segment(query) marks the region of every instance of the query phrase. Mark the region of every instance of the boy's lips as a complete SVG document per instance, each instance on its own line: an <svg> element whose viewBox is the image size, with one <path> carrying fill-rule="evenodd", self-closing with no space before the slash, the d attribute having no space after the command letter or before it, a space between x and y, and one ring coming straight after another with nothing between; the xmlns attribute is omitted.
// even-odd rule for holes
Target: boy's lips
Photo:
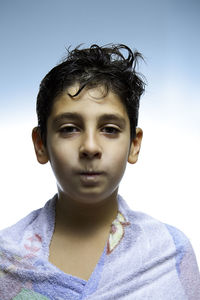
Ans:
<svg viewBox="0 0 200 300"><path fill-rule="evenodd" d="M100 178L104 173L105 172L99 171L95 171L91 170L93 171L82 171L78 172L79 175L82 182L87 185L93 185L98 183Z"/></svg>

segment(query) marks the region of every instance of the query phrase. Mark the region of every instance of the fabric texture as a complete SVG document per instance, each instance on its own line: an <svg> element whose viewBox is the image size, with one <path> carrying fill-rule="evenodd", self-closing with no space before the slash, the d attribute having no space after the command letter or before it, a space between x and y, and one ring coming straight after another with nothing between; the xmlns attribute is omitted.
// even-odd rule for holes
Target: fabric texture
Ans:
<svg viewBox="0 0 200 300"><path fill-rule="evenodd" d="M116 219L111 225L110 235L100 259L88 281L70 275L63 272L49 262L49 247L54 230L56 195L54 198L48 201L44 207L31 213L14 225L0 232L0 300L24 300L28 299L49 300L63 300L67 299L76 300L110 300L114 299L135 300L151 299L156 300L200 300L200 276L193 250L189 241L182 232L171 226L162 223L145 214L130 210L125 201L118 195L118 202L119 212Z"/></svg>

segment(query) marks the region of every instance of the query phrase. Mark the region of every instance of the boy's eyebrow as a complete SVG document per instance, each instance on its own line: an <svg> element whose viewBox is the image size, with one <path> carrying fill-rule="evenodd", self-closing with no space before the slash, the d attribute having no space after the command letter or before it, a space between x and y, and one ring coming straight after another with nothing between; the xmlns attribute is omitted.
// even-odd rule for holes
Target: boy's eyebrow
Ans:
<svg viewBox="0 0 200 300"><path fill-rule="evenodd" d="M120 114L116 113L114 114L106 114L100 115L99 120L98 118L98 123L107 122L114 122L112 121L118 122L121 127L125 127L126 125L126 120ZM83 117L81 114L73 112L68 112L60 114L53 119L53 125L55 125L59 122L66 119L77 120L84 122L83 121Z"/></svg>
<svg viewBox="0 0 200 300"><path fill-rule="evenodd" d="M101 116L100 116L99 120L100 124L102 122L110 122L114 121L118 122L121 127L125 127L126 123L126 121L120 114L116 113L117 114L104 114Z"/></svg>
<svg viewBox="0 0 200 300"><path fill-rule="evenodd" d="M68 112L60 114L53 119L53 125L56 125L58 122L63 120L66 119L82 120L83 119L81 115L79 113L75 113Z"/></svg>

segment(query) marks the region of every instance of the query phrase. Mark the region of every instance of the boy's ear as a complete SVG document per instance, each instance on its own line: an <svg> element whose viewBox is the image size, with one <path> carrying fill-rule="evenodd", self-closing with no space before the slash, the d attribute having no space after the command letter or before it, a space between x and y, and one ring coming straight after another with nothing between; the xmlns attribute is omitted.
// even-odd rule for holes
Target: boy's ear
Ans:
<svg viewBox="0 0 200 300"><path fill-rule="evenodd" d="M132 164L136 163L138 159L138 156L140 151L141 145L143 134L143 132L141 128L136 128L136 137L132 140L130 148L130 150L128 158L128 162Z"/></svg>
<svg viewBox="0 0 200 300"><path fill-rule="evenodd" d="M40 129L38 127L34 127L32 131L32 138L34 146L37 159L39 163L44 164L48 162L49 158L48 159L48 154L46 148L43 143L41 136Z"/></svg>

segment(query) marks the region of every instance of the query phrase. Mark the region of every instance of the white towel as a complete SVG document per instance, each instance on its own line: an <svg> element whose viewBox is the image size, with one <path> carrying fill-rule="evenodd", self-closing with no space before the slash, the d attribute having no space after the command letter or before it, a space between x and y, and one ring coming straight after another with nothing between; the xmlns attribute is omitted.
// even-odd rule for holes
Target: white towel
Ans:
<svg viewBox="0 0 200 300"><path fill-rule="evenodd" d="M200 300L200 278L195 256L190 243L183 233L173 227L162 223L145 214L130 210L122 197L118 196L118 204L119 212L117 218L111 225L110 235L100 259L88 281L64 273L48 261L50 243L54 229L55 217L55 207L57 195L42 208L33 212L13 226L0 231L0 300L20 300L43 299L62 300L66 299L74 300L78 299L103 300L121 299L126 300L143 300L147 299L160 300Z"/></svg>

